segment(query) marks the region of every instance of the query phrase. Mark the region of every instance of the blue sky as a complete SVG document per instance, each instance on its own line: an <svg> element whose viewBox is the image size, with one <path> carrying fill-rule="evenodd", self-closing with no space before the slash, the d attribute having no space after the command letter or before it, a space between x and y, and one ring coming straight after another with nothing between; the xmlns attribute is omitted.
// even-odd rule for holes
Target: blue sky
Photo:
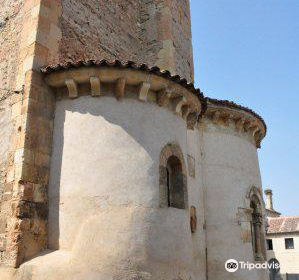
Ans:
<svg viewBox="0 0 299 280"><path fill-rule="evenodd" d="M264 189L271 188L274 192L274 207L285 215L299 215L299 122L299 0L191 0L192 25L195 68L195 82L207 96L222 99L229 99L253 109L264 118L268 126L268 134L259 151L260 165Z"/></svg>

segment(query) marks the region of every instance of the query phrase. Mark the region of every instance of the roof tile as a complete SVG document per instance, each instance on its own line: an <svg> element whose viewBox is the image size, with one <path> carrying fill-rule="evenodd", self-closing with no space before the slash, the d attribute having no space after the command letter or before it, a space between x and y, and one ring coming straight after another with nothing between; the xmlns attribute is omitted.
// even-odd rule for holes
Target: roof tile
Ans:
<svg viewBox="0 0 299 280"><path fill-rule="evenodd" d="M296 217L284 217L272 218L268 218L268 222L269 228L268 226L267 232L268 234L283 233L292 233L299 232L299 216L294 216Z"/></svg>

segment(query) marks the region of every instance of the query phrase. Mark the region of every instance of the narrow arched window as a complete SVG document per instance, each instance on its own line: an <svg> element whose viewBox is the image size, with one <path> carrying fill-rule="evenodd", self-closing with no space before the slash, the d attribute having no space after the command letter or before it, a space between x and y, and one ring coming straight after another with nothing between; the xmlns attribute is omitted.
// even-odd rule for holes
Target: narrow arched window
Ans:
<svg viewBox="0 0 299 280"><path fill-rule="evenodd" d="M258 261L262 261L266 258L264 256L265 248L265 243L263 231L263 218L261 208L261 204L259 198L255 195L254 194L251 198L250 205L252 211L251 228L252 238L252 242L255 260Z"/></svg>
<svg viewBox="0 0 299 280"><path fill-rule="evenodd" d="M180 161L177 157L173 156L172 156L168 159L167 166L167 174L168 178L167 180L168 202L168 206L176 208L183 209L185 208L185 204L184 183L184 176L182 172L182 166Z"/></svg>
<svg viewBox="0 0 299 280"><path fill-rule="evenodd" d="M181 209L187 209L188 205L187 200L187 182L186 169L182 152L178 145L174 144L169 144L163 148L161 152L160 159L160 207L169 207Z"/></svg>

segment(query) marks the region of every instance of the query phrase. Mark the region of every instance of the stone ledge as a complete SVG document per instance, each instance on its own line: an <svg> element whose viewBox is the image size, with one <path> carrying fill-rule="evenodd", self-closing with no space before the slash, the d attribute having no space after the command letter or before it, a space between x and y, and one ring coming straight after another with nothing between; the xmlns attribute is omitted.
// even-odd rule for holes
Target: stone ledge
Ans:
<svg viewBox="0 0 299 280"><path fill-rule="evenodd" d="M45 79L46 83L54 89L57 96L61 98L77 98L83 95L89 94L94 97L108 96L111 95L120 100L127 97L136 98L142 102L154 102L159 106L168 108L185 120L189 129L193 129L203 108L202 102L198 96L183 86L177 83L158 75L137 70L113 67L97 67L91 66L64 70L48 74Z"/></svg>
<svg viewBox="0 0 299 280"><path fill-rule="evenodd" d="M137 64L131 61L125 62L118 60L110 62L106 60L90 60L84 61L69 62L62 64L51 65L41 69L42 73L46 74L46 82L57 92L65 98L76 98L82 95L90 94L95 97L99 97L103 95L107 95L107 85L113 85L113 95L119 100L126 97L135 97L141 101L154 102L162 107L167 107L187 121L188 129L193 129L195 124L199 121L200 115L203 119L211 121L215 124L222 126L234 126L236 132L249 138L259 149L262 141L266 134L267 130L265 122L260 116L250 109L236 104L230 101L205 98L202 92L184 79L177 75L173 75L168 71L163 71L158 67L150 67L144 64ZM132 87L134 87L135 96L131 95ZM62 91L67 88L67 93Z"/></svg>

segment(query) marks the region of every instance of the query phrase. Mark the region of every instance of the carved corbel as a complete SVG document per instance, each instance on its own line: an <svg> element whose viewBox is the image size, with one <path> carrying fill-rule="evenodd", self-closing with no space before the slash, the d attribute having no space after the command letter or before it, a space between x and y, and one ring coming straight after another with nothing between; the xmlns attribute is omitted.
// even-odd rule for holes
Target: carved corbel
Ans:
<svg viewBox="0 0 299 280"><path fill-rule="evenodd" d="M251 126L249 129L249 130L253 137L255 136L256 132L258 132L260 130L259 126L255 124L256 125Z"/></svg>
<svg viewBox="0 0 299 280"><path fill-rule="evenodd" d="M259 127L257 125L257 129L254 131L253 132L253 136L256 141L256 137L260 135L261 135L261 131Z"/></svg>
<svg viewBox="0 0 299 280"><path fill-rule="evenodd" d="M72 98L77 98L78 96L78 87L77 82L73 79L67 79L66 78L65 83L68 89L69 93L69 97Z"/></svg>
<svg viewBox="0 0 299 280"><path fill-rule="evenodd" d="M228 114L228 120L234 122L235 122L235 116L232 114Z"/></svg>
<svg viewBox="0 0 299 280"><path fill-rule="evenodd" d="M244 123L244 131L247 132L248 132L251 126L251 120L246 119Z"/></svg>
<svg viewBox="0 0 299 280"><path fill-rule="evenodd" d="M254 137L256 144L257 148L260 148L262 139L263 137L261 132L260 130L256 132Z"/></svg>
<svg viewBox="0 0 299 280"><path fill-rule="evenodd" d="M101 94L101 86L100 79L97 77L90 77L91 93L92 96L100 96Z"/></svg>
<svg viewBox="0 0 299 280"><path fill-rule="evenodd" d="M147 101L147 98L150 87L150 83L146 82L144 82L140 84L139 89L138 96L139 94L139 100L146 101Z"/></svg>
<svg viewBox="0 0 299 280"><path fill-rule="evenodd" d="M126 80L125 78L119 78L116 83L115 88L115 95L117 99L119 99L123 98L125 94L125 90Z"/></svg>
<svg viewBox="0 0 299 280"><path fill-rule="evenodd" d="M171 93L168 89L164 89L159 92L158 91L157 98L157 104L162 107L165 106L167 106L169 103L171 95Z"/></svg>
<svg viewBox="0 0 299 280"><path fill-rule="evenodd" d="M230 125L229 124L229 115L225 114L224 114L220 116L220 121L226 126Z"/></svg>
<svg viewBox="0 0 299 280"><path fill-rule="evenodd" d="M240 118L240 119L236 121L235 126L236 126L236 130L239 132L242 131L243 127L244 128L245 119Z"/></svg>
<svg viewBox="0 0 299 280"><path fill-rule="evenodd" d="M175 109L175 112L180 115L182 115L182 107L187 104L187 99L183 96L175 98L173 100L173 105Z"/></svg>
<svg viewBox="0 0 299 280"><path fill-rule="evenodd" d="M186 105L182 107L182 115L183 119L187 121L187 118L190 112L190 106Z"/></svg>
<svg viewBox="0 0 299 280"><path fill-rule="evenodd" d="M198 120L198 114L194 112L190 113L189 113L187 117L187 128L193 130L195 125Z"/></svg>
<svg viewBox="0 0 299 280"><path fill-rule="evenodd" d="M221 115L220 112L217 111L213 113L211 117L211 119L214 124L218 124L220 120Z"/></svg>

